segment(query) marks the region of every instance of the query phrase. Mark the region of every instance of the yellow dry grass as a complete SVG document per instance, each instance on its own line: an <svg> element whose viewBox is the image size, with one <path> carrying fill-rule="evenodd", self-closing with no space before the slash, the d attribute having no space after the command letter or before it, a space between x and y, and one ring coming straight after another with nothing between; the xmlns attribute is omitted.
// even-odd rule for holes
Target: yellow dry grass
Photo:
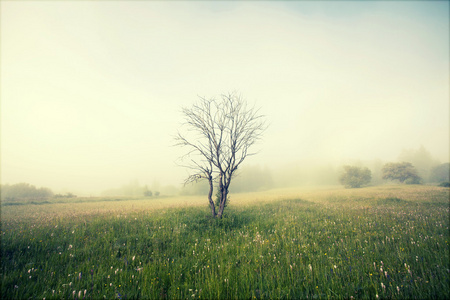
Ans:
<svg viewBox="0 0 450 300"><path fill-rule="evenodd" d="M314 187L303 187L276 189L260 192L230 194L231 206L254 205L258 203L292 199L301 199L307 201L329 205L335 204L359 207L374 204L367 201L375 199L396 198L416 202L425 202L442 201L442 199L449 199L449 189L435 186L417 185L410 186L402 185L385 185L356 189L345 189L340 186ZM12 206L3 206L1 214L2 223L11 220L27 220L34 222L73 218L87 218L93 215L109 215L128 214L138 212L150 212L157 210L175 207L179 208L195 206L208 206L206 195L202 196L180 196L140 199L117 199L107 200L100 198L92 198L76 199L72 202L37 205L33 204Z"/></svg>
<svg viewBox="0 0 450 300"><path fill-rule="evenodd" d="M279 189L275 189L263 192L253 193L238 194L230 196L233 204L241 204L263 201L272 201L292 199L301 199L307 201L319 203L333 203L337 201L345 203L345 199L351 201L376 199L397 198L409 201L431 202L435 199L449 199L450 193L450 189L441 187L422 185L384 185L354 189L346 189L341 186L302 187Z"/></svg>

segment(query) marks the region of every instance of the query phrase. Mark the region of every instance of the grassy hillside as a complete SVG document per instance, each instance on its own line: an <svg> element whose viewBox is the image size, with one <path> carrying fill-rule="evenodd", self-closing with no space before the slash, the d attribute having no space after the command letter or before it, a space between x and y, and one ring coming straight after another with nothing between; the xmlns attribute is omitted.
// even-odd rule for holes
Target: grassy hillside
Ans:
<svg viewBox="0 0 450 300"><path fill-rule="evenodd" d="M222 221L209 218L206 198L200 197L146 199L77 199L78 203L50 203L39 205L2 206L2 235L2 278L1 295L3 299L16 298L109 298L127 299L134 298L348 298L388 297L393 298L449 298L449 189L423 186L385 186L351 190L337 188L277 190L261 193L231 195L231 203Z"/></svg>

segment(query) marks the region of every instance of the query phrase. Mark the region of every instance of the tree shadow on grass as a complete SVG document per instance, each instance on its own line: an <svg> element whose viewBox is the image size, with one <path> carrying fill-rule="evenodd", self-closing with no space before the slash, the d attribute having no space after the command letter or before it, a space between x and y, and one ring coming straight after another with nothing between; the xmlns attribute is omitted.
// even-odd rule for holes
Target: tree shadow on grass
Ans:
<svg viewBox="0 0 450 300"><path fill-rule="evenodd" d="M215 233L216 232L228 232L242 229L249 225L257 220L256 214L245 211L241 209L228 208L222 218L213 218L211 215L203 213L194 213L190 215L186 223L190 229L195 231Z"/></svg>
<svg viewBox="0 0 450 300"><path fill-rule="evenodd" d="M300 210L309 210L309 207L315 205L314 203L300 199L291 199L289 200L283 200L251 206L227 207L222 218L214 218L204 210L190 211L186 213L186 222L191 230L194 230L208 232L228 232L236 230L241 230L250 227L261 227L264 223L264 227L270 227L270 224L276 223L274 215L283 211Z"/></svg>

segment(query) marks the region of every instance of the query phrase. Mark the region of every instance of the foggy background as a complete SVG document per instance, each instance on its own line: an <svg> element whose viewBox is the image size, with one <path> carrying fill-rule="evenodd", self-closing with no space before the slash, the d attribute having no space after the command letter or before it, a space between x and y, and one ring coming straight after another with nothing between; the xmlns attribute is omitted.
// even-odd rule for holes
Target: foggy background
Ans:
<svg viewBox="0 0 450 300"><path fill-rule="evenodd" d="M9 2L1 1L1 184L25 182L59 191L88 195L104 195L117 193L117 189L144 186L168 194L177 192L188 172L174 163L184 153L184 149L175 147L173 138L182 122L181 108L191 106L200 95L208 98L235 91L250 103L260 107L269 124L263 140L253 148L261 152L243 162L242 173L231 183L231 190L240 191L257 179L261 189L266 187L337 183L339 168L344 164L364 165L371 169L376 184L382 163L414 159L428 166L449 162L449 1L293 2L175 2L113 1ZM183 190L188 194L198 186Z"/></svg>

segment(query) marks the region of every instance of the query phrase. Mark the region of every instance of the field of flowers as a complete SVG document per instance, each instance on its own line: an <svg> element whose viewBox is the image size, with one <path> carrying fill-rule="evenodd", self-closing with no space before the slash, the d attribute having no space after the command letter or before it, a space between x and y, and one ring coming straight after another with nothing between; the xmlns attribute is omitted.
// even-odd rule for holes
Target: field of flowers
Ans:
<svg viewBox="0 0 450 300"><path fill-rule="evenodd" d="M450 298L449 231L449 189L423 186L385 186L351 190L345 190L340 188L274 191L256 194L231 195L231 202L222 221L209 218L207 204L204 198L169 198L157 200L135 200L100 201L101 199L81 200L77 203L50 203L39 205L2 206L1 235L1 299L43 298L98 299L129 299L270 298L306 298L311 299L334 298Z"/></svg>

